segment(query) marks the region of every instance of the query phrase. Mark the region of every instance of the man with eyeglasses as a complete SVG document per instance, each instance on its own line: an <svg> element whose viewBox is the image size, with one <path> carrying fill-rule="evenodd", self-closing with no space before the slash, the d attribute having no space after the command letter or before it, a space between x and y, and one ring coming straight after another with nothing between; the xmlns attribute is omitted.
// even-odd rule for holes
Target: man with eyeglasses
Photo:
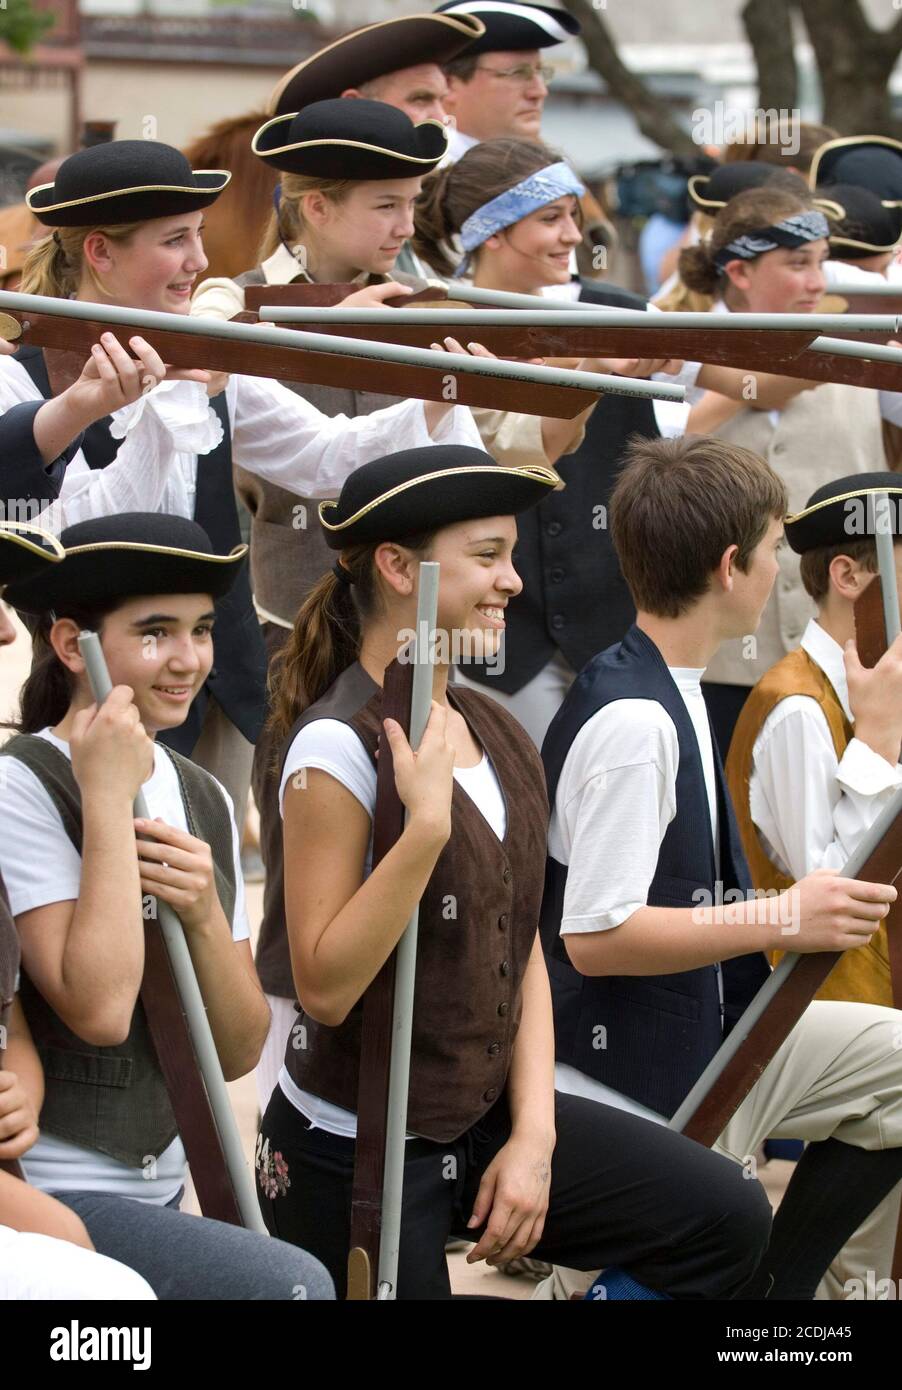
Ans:
<svg viewBox="0 0 902 1390"><path fill-rule="evenodd" d="M581 31L577 20L557 5L494 0L449 0L437 8L437 13L478 16L487 32L444 68L450 89L444 103L456 126L451 136L449 159L456 162L471 146L489 139L508 137L538 140L545 101L553 68L542 60L542 50L561 44Z"/></svg>

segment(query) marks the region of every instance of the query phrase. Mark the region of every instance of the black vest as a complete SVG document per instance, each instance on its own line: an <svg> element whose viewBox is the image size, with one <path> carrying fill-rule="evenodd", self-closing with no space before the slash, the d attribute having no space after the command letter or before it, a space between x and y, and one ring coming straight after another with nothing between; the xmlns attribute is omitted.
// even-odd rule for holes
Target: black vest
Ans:
<svg viewBox="0 0 902 1390"><path fill-rule="evenodd" d="M2 1055L7 1043L7 1031L12 1004L15 994L20 955L18 937L14 921L10 912L8 898L2 876L0 874L0 1066L2 1066Z"/></svg>
<svg viewBox="0 0 902 1390"><path fill-rule="evenodd" d="M607 508L626 445L632 436L658 438L652 401L611 395L602 397L589 419L580 449L558 461L555 467L567 484L564 490L552 493L519 517L514 564L525 588L507 607L504 639L504 669L474 663L463 666L466 677L512 695L542 670L558 648L574 670L579 671L592 656L623 636L636 615L607 530ZM582 284L581 301L644 310L645 300L615 287Z"/></svg>
<svg viewBox="0 0 902 1390"><path fill-rule="evenodd" d="M215 663L205 685L193 702L184 724L159 736L161 742L189 757L200 735L208 699L212 695L228 717L249 741L255 742L263 726L266 667L265 652L251 596L246 562L229 592L215 603ZM216 552L226 553L242 541L232 481L231 432L224 393L210 401L224 429L220 446L198 460L194 518L205 529ZM109 430L110 417L95 421L85 432L81 449L90 468L104 468L116 458L121 441L114 439ZM15 355L45 399L53 397L42 349L25 347Z"/></svg>
<svg viewBox="0 0 902 1390"><path fill-rule="evenodd" d="M121 1045L99 1046L86 1043L61 1020L23 970L20 982L20 1000L44 1070L45 1092L40 1121L42 1129L79 1146L101 1152L135 1168L149 1156L159 1156L177 1135L176 1121L141 1001L136 1004L127 1039ZM236 893L231 819L225 799L211 775L178 754L170 754L176 769L190 833L210 843L218 896L228 921L232 921ZM80 793L68 757L43 738L20 734L0 748L0 757L14 757L28 766L49 794L76 852L82 853L82 821Z"/></svg>
<svg viewBox="0 0 902 1390"><path fill-rule="evenodd" d="M572 966L559 933L568 868L548 856L541 931L552 983L557 1058L666 1116L671 1116L723 1041L716 967L712 966L667 975L634 977L585 977ZM656 700L663 706L675 724L679 746L675 815L664 836L647 900L650 907L692 908L714 899L716 874L709 807L701 755L689 713L656 645L634 625L622 641L596 656L579 674L550 727L542 750L552 808L558 783L571 744L587 720L609 703L624 698ZM712 735L720 833L720 877L723 893L752 886L715 741ZM723 965L724 1031L729 1030L770 972L765 956L757 953L732 959Z"/></svg>

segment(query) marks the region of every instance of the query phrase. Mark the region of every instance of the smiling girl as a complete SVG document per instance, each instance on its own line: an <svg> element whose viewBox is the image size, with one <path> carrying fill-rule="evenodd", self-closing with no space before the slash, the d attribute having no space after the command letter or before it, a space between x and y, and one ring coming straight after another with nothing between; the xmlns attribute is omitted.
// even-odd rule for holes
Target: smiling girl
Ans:
<svg viewBox="0 0 902 1390"><path fill-rule="evenodd" d="M214 601L229 592L245 553L216 554L202 528L189 519L136 513L79 524L63 533L65 557L57 566L7 587L6 598L34 621L35 661L22 693L20 735L3 746L0 864L23 953L20 1004L46 1073L39 1137L22 1159L28 1183L61 1201L81 1218L95 1247L140 1271L160 1298L288 1298L304 1283L308 1297L330 1297L331 1289L317 1263L242 1229L179 1212L187 1161L139 993L144 975L146 910L156 899L171 905L182 921L224 1075L232 1080L254 1067L270 1018L253 966L232 803L216 779L158 744L157 735L182 723L213 662ZM98 632L114 689L99 709L93 700L77 638L86 627ZM134 821L131 803L143 786L150 818Z"/></svg>
<svg viewBox="0 0 902 1390"><path fill-rule="evenodd" d="M450 1233L477 1242L467 1259L497 1265L531 1252L550 1260L566 1249L581 1269L622 1260L634 1278L668 1297L726 1297L756 1261L770 1221L760 1193L708 1151L644 1119L553 1090L554 1046L548 979L536 929L544 879L548 807L539 755L515 719L478 693L447 684L454 645L476 642L493 655L503 634L508 603L523 587L512 561L518 519L556 484L549 469L506 469L478 450L442 447L398 453L364 466L320 512L338 565L313 591L296 620L275 702L275 720L285 737L280 788L284 821L286 914L299 1012L287 1041L282 1071L262 1121L260 1154L279 1154L279 1190L264 1159L259 1162L260 1204L271 1232L314 1251L344 1290L356 1126L362 996L396 945L417 902L420 908L398 1297L440 1300L451 1296L443 1249ZM382 719L382 679L415 621L421 560L441 564L431 719L415 756L397 723ZM389 741L399 796L410 813L402 835L374 869L371 864L378 753Z"/></svg>

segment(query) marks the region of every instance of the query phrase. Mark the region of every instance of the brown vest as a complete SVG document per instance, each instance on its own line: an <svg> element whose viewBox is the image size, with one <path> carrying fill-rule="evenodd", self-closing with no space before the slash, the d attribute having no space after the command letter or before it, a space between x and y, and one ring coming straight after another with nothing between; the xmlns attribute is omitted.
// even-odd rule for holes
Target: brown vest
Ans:
<svg viewBox="0 0 902 1390"><path fill-rule="evenodd" d="M733 734L726 766L727 779L753 881L755 888L783 891L794 881L780 871L765 852L750 812L750 781L753 768L753 747L770 712L786 697L802 694L817 701L827 720L837 760L841 759L853 733L837 695L823 671L801 647L783 657L753 688L740 714ZM893 1005L885 923L881 925L866 946L847 951L817 994L817 998ZM783 953L775 952L774 964Z"/></svg>
<svg viewBox="0 0 902 1390"><path fill-rule="evenodd" d="M326 544L318 517L318 502L290 491L237 465L234 470L236 491L251 517L250 564L252 590L259 607L290 625L312 587L330 570L336 557ZM398 403L396 397L369 392L325 386L283 382L326 416L363 416ZM236 278L241 286L266 284L265 278L259 267ZM400 274L397 281L422 288L424 283Z"/></svg>
<svg viewBox="0 0 902 1390"><path fill-rule="evenodd" d="M544 877L548 807L543 767L536 749L519 724L491 699L471 690L450 685L448 696L492 761L505 798L507 813L506 837L500 842L470 797L454 782L451 835L439 858L420 905L410 1088L407 1127L411 1133L439 1142L451 1141L471 1127L493 1104L505 1087L520 1019L523 975L536 937ZM297 1086L351 1111L357 1111L362 1005L358 1003L342 1026L323 1026L301 1011L288 1040L284 1064ZM300 719L286 742L286 752L300 727L318 718L339 718L357 733L374 762L381 724L382 693L368 694L372 684L357 664L342 674L327 694Z"/></svg>
<svg viewBox="0 0 902 1390"><path fill-rule="evenodd" d="M14 996L20 956L18 937L14 921L9 908L9 902L1 874L0 877L0 1066L2 1066L2 1055L6 1045L9 1016Z"/></svg>

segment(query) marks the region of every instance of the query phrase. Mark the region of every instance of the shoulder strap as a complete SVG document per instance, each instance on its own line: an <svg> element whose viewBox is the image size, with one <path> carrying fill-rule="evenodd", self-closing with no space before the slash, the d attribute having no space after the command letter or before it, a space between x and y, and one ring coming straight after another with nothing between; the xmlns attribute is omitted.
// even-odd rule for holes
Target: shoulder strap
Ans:
<svg viewBox="0 0 902 1390"><path fill-rule="evenodd" d="M227 918L231 922L233 918L236 890L233 849L232 820L226 800L215 780L207 771L186 757L167 747L165 751L172 762L176 772L190 833L210 844L217 875L217 886L221 902Z"/></svg>
<svg viewBox="0 0 902 1390"><path fill-rule="evenodd" d="M81 855L83 832L80 793L68 758L47 740L36 735L18 734L0 748L0 756L12 756L31 770L44 787L60 816L64 829L77 852Z"/></svg>

